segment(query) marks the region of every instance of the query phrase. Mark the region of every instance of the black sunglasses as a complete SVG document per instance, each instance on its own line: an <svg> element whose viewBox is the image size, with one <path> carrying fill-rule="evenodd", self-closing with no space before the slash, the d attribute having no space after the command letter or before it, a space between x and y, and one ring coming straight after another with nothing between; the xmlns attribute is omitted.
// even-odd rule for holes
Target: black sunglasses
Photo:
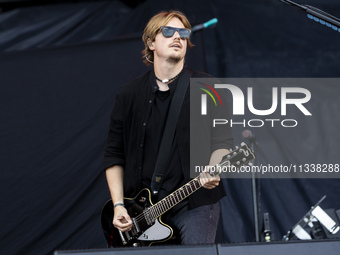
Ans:
<svg viewBox="0 0 340 255"><path fill-rule="evenodd" d="M160 28L164 37L168 37L168 38L173 36L177 30L178 34L179 33L181 39L189 39L191 32L191 30L186 28L178 28L167 26L160 27Z"/></svg>

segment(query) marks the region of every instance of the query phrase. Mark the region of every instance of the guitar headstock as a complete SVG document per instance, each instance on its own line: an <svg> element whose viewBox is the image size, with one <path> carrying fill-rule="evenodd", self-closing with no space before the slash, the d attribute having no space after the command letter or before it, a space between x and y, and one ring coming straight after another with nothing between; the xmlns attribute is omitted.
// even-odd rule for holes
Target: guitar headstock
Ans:
<svg viewBox="0 0 340 255"><path fill-rule="evenodd" d="M256 158L253 152L248 146L246 143L242 142L241 145L241 147L235 147L235 149L225 156L223 158L221 162L220 161L220 165L224 165L228 164L229 166L233 166L238 167Z"/></svg>

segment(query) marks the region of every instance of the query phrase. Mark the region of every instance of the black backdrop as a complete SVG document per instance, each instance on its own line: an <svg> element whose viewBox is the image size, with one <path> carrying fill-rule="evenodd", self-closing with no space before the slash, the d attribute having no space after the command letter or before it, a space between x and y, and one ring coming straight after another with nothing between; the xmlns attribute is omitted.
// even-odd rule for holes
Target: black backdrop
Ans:
<svg viewBox="0 0 340 255"><path fill-rule="evenodd" d="M101 230L99 218L101 208L109 195L101 163L110 114L118 86L148 69L141 63L140 52L143 48L140 38L144 26L149 18L160 10L174 8L183 11L194 25L216 17L219 21L217 27L194 33L195 49L189 53L186 64L192 68L208 72L218 77L339 77L340 34L307 18L303 11L274 0L210 1L170 1L164 2L150 0L132 8L118 1L55 5L24 8L2 13L0 17L0 113L1 214L0 225L1 254L50 254L57 249L106 247ZM323 208L340 208L340 185L338 179L263 179L259 193L262 212L269 212L275 237L279 240L323 195L327 195ZM224 180L229 196L222 201L222 215L217 242L254 242L252 201L250 180ZM336 99L340 94L340 88L333 87L330 91L320 87L315 107L322 106L327 99L326 107L319 107L328 114L319 113L313 129L294 135L300 138L288 154L298 151L303 158L308 154L331 151L337 156L338 152L335 141L340 141L337 129L340 121L336 110L339 106ZM266 160L266 152L278 147L286 150L290 149L284 141L292 134L284 134L280 137L270 131L258 136L262 145L258 160ZM307 3L313 5L340 17L340 4L336 1L311 0ZM279 153L270 153L277 161L289 162L289 158ZM239 131L234 131L235 141L241 140Z"/></svg>

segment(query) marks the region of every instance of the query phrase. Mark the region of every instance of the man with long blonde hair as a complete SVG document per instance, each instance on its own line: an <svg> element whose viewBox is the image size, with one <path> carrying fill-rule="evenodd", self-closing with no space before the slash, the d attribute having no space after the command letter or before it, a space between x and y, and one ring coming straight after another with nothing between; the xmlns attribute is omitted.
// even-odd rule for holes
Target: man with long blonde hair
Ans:
<svg viewBox="0 0 340 255"><path fill-rule="evenodd" d="M189 70L184 65L187 48L194 47L190 39L191 31L191 26L184 14L178 11L161 12L151 18L146 27L142 37L145 47L142 53L144 62L154 68L143 76L128 83L119 90L111 116L111 122L104 159L104 166L114 208L113 225L122 232L129 231L132 226L132 221L123 203L124 197L133 197L144 187L150 188L155 165L170 106L179 78ZM226 194L218 176L213 177L206 173L200 175L200 182L205 189L201 189L188 198L178 204L165 215L167 223L179 230L182 244L199 244L214 243L220 210L219 201ZM189 130L189 89L188 89L179 115L174 138L172 143L164 181L156 199L160 200L189 181L190 181L189 164L190 151ZM214 152L209 152L210 158L209 164L213 165L219 162L232 146L232 138L230 130L227 131L225 143L213 146ZM211 77L203 73L192 71L192 77Z"/></svg>

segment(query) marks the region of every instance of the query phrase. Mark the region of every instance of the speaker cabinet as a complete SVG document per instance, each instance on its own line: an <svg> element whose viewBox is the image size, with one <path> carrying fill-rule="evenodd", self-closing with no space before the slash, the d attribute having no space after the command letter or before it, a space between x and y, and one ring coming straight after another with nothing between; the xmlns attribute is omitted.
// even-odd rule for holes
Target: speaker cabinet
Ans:
<svg viewBox="0 0 340 255"><path fill-rule="evenodd" d="M245 254L258 255L270 254L281 255L293 254L300 255L338 255L340 250L340 241L330 240L325 240L321 241L315 240L311 240L309 241L289 241L285 242L257 243L248 244L240 245L228 245L226 244L218 245L218 254L233 255L241 255Z"/></svg>
<svg viewBox="0 0 340 255"><path fill-rule="evenodd" d="M73 254L78 255L96 255L94 254L103 255L184 255L182 254L189 255L217 255L217 250L216 245L205 245L201 246L201 245L194 246L178 245L172 246L162 246L140 247L113 248L90 250L82 250L56 251L53 255Z"/></svg>

